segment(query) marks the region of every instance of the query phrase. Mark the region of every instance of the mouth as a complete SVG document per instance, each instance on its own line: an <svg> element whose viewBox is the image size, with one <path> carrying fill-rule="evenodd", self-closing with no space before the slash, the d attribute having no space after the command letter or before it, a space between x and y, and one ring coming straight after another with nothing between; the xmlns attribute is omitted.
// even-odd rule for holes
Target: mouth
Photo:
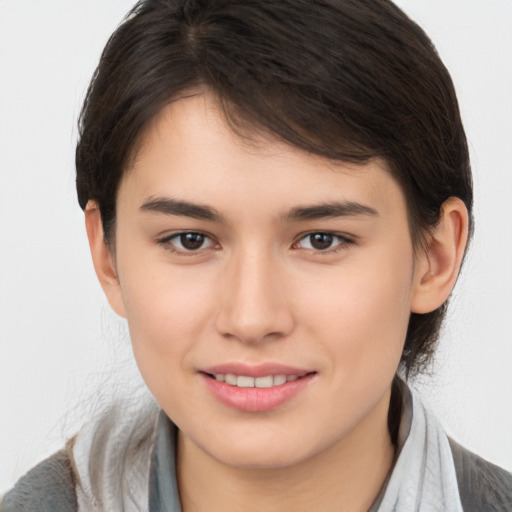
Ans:
<svg viewBox="0 0 512 512"><path fill-rule="evenodd" d="M198 372L212 395L225 406L244 412L266 412L277 408L301 395L316 378L317 372L272 365L265 365L258 367L250 367L239 365L224 365L226 366L203 370Z"/></svg>
<svg viewBox="0 0 512 512"><path fill-rule="evenodd" d="M294 374L286 375L282 374L274 375L268 375L256 377L245 375L238 375L231 373L219 373L213 374L202 372L208 377L218 382L224 383L230 386L241 388L270 388L283 385L290 382L293 382L315 372L310 372L302 374Z"/></svg>

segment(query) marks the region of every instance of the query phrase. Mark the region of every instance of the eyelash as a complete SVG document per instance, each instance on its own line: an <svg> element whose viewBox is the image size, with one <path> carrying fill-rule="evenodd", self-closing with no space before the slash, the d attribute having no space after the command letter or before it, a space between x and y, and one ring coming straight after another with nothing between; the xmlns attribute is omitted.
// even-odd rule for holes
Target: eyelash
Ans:
<svg viewBox="0 0 512 512"><path fill-rule="evenodd" d="M301 242L307 239L311 241L311 237L318 235L330 237L332 238L332 241L337 240L338 242L334 246L323 249L315 249L314 247L308 248L303 249L314 252L315 254L319 254L323 255L336 253L346 248L355 243L353 239L345 235L333 232L327 231L313 231L301 235L293 245L295 247Z"/></svg>
<svg viewBox="0 0 512 512"><path fill-rule="evenodd" d="M215 246L218 245L211 236L199 231L183 231L166 236L158 240L158 244L162 246L167 250L179 256L192 256L204 253L205 250L215 250ZM203 237L203 242L209 240L211 244L210 246L205 248L189 249L183 247L183 240L180 240L183 236L194 235ZM179 239L183 249L176 248L176 243L171 242L174 239Z"/></svg>
<svg viewBox="0 0 512 512"><path fill-rule="evenodd" d="M210 236L205 233L197 231L184 231L169 235L157 240L158 244L162 246L167 250L179 256L193 256L198 255L210 250L216 250L217 242ZM347 236L327 231L314 231L299 235L297 241L292 244L292 249L300 249L299 244L303 241L316 235L320 235L326 237L331 237L332 241L339 240L333 247L329 247L325 249L315 249L314 247L304 248L303 249L313 253L323 255L336 253L355 243L355 241ZM196 249L188 249L183 246L183 237L190 235L202 237L201 245ZM173 239L177 239L183 248L176 248L176 242L172 242ZM206 248L201 247L208 239L210 243Z"/></svg>

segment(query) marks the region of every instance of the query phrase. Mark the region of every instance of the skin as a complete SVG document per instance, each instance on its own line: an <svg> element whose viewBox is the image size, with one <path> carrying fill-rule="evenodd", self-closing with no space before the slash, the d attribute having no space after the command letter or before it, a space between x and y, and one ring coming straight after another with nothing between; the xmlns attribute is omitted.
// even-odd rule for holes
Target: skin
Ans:
<svg viewBox="0 0 512 512"><path fill-rule="evenodd" d="M330 162L260 134L244 141L228 129L214 99L204 92L167 105L148 128L137 158L122 180L118 194L115 246L105 246L98 207L91 201L86 211L86 224L96 270L113 309L128 320L135 357L149 389L180 430L178 444L178 479L183 510L295 510L367 510L377 495L392 464L394 452L387 428L390 387L397 369L411 312L430 312L445 301L454 285L467 237L467 213L461 201L453 197L444 204L440 225L428 236L426 249L413 250L403 192L379 159L362 166ZM246 412L227 406L215 398L205 385L202 369L229 361L252 366L273 361L314 373L307 386L283 405L266 412ZM180 244L182 232L206 234L197 250L188 250ZM214 218L194 218L198 210L183 209L183 202L208 209ZM332 235L324 249L312 246L314 232ZM296 214L306 207L310 218ZM319 213L318 205L332 206Z"/></svg>

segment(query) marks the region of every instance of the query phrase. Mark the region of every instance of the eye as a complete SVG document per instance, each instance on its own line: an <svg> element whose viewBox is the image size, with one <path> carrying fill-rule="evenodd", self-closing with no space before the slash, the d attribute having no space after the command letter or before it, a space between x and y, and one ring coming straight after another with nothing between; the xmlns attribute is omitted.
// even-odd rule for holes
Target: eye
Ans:
<svg viewBox="0 0 512 512"><path fill-rule="evenodd" d="M313 232L315 233L310 233L300 239L295 245L298 248L324 252L331 250L335 250L342 246L350 244L352 242L348 238L328 232Z"/></svg>
<svg viewBox="0 0 512 512"><path fill-rule="evenodd" d="M169 248L174 252L181 253L189 253L198 252L202 250L209 249L216 245L212 239L203 233L197 232L180 232L166 237L160 240L159 243Z"/></svg>

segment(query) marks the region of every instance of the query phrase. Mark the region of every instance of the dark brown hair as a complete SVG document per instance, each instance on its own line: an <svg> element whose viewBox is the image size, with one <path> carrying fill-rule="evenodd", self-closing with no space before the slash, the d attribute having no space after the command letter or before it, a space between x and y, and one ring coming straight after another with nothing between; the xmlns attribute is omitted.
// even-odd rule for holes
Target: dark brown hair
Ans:
<svg viewBox="0 0 512 512"><path fill-rule="evenodd" d="M79 122L80 137L76 153L78 200L83 209L89 200L98 202L107 242L113 243L118 186L147 124L165 105L193 88L204 87L216 94L233 129L246 133L259 129L308 152L343 161L363 163L374 157L382 157L405 193L413 242L421 246L422 235L438 222L442 203L451 196L462 198L472 217L472 183L466 139L451 78L424 31L389 0L148 0L139 2L108 41L88 91ZM409 376L426 366L433 353L447 304L428 314L411 314L401 366Z"/></svg>

